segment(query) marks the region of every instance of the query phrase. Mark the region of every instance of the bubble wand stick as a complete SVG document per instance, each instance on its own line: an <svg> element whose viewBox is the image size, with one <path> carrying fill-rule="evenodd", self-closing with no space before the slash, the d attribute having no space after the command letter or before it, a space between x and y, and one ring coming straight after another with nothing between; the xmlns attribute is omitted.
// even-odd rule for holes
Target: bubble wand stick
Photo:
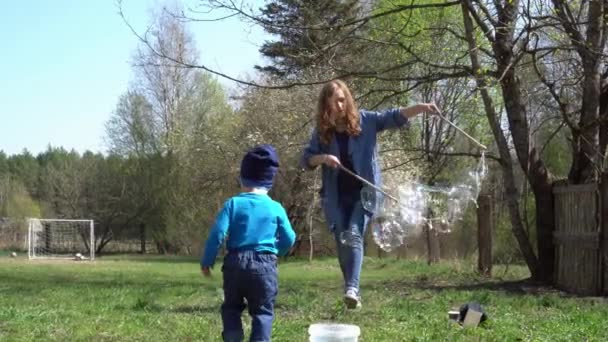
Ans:
<svg viewBox="0 0 608 342"><path fill-rule="evenodd" d="M360 176L356 174L342 165L343 164L339 164L339 168L343 171L347 173L366 184L367 185L380 192L389 198L393 200L399 204L399 200L395 197L389 194L377 186Z"/></svg>
<svg viewBox="0 0 608 342"><path fill-rule="evenodd" d="M389 194L377 186L362 177L361 177L345 167L341 164L338 164L339 168L343 171L349 174L369 186L383 194L399 204L399 200L395 197ZM440 113L438 112L436 115L460 132L480 147L485 150L487 150L487 147L478 141L453 123Z"/></svg>
<svg viewBox="0 0 608 342"><path fill-rule="evenodd" d="M445 117L442 113L438 112L436 115L453 127L464 135L480 147L485 150L487 150L487 147L475 139L463 130L457 126Z"/></svg>

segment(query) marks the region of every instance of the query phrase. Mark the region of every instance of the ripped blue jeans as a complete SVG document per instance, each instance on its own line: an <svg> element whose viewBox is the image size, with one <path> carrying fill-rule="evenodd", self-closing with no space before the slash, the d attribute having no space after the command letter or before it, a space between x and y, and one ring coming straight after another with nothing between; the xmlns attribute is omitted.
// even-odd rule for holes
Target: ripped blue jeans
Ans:
<svg viewBox="0 0 608 342"><path fill-rule="evenodd" d="M333 233L336 241L339 264L343 275L345 291L349 289L354 289L358 294L360 289L359 284L364 252L364 238L365 230L370 218L369 214L364 210L360 200L353 202L346 201L340 204L340 218L334 227ZM346 245L341 240L341 236L343 231L351 231L350 238Z"/></svg>

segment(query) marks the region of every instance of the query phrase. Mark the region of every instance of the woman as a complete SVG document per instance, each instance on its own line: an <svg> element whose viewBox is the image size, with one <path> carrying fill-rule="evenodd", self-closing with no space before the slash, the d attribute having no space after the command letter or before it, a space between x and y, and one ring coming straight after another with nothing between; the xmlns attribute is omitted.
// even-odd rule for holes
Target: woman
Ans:
<svg viewBox="0 0 608 342"><path fill-rule="evenodd" d="M377 134L383 130L409 126L409 119L423 112L438 113L438 108L433 104L422 103L406 108L397 108L381 112L371 112L357 109L350 91L344 82L336 80L325 84L320 93L317 110L316 127L312 134L309 144L304 151L301 162L302 166L311 170L323 164L322 179L321 200L327 222L335 237L340 267L344 278L344 301L348 309L361 308L361 300L359 288L359 280L363 257L363 238L366 226L373 214L362 207L360 194L363 184L353 176L340 170L341 165L376 185L381 185L381 180L377 152ZM341 240L341 233L350 230L348 242Z"/></svg>

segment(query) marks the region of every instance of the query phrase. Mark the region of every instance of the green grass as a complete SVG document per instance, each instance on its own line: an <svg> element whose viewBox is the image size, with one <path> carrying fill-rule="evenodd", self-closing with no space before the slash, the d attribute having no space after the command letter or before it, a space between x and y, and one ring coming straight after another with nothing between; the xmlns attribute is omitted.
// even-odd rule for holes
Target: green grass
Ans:
<svg viewBox="0 0 608 342"><path fill-rule="evenodd" d="M504 268L496 267L495 271L502 279L483 279L475 274L473 264L448 261L429 267L424 262L370 259L365 260L362 283L364 306L360 311L345 311L341 301L341 277L335 258L311 263L299 261L280 264L280 288L273 331L273 341L308 341L307 327L312 323L328 321L355 324L362 328L362 341L608 341L608 306L599 300L569 297L549 289L538 289L537 294L527 294L516 284L503 282L525 278L527 273L524 268L511 266L506 273ZM100 259L95 262L30 262L23 258L0 257L0 341L220 341L221 325L219 307L221 300L221 275L217 267L212 280L201 277L196 259L160 257L115 256ZM479 301L489 313L489 320L479 328L463 328L448 321L446 311L468 301ZM243 316L249 330L249 317Z"/></svg>

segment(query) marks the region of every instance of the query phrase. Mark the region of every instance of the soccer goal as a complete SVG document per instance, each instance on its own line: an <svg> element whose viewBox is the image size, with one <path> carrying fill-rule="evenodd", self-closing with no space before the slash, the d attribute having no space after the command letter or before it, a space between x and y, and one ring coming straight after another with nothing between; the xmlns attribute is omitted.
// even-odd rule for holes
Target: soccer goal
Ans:
<svg viewBox="0 0 608 342"><path fill-rule="evenodd" d="M33 219L28 219L28 255L29 259L80 259L94 260L95 255L94 220L45 219Z"/></svg>

